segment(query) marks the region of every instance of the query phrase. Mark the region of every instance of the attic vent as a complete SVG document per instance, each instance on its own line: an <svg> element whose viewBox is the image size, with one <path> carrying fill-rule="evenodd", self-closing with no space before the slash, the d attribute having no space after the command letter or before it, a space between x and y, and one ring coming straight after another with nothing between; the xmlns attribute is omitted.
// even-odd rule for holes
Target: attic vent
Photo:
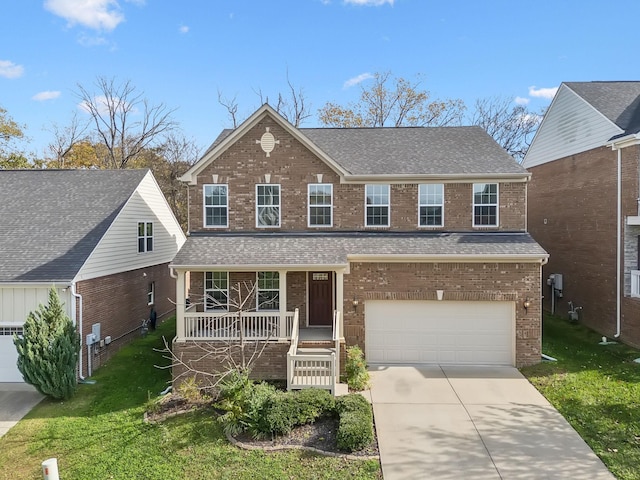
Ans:
<svg viewBox="0 0 640 480"><path fill-rule="evenodd" d="M265 127L266 131L262 136L260 140L255 141L260 144L262 149L266 154L267 157L269 157L271 152L275 149L275 144L280 144L279 140L275 140L275 138L272 133L269 132L269 127Z"/></svg>

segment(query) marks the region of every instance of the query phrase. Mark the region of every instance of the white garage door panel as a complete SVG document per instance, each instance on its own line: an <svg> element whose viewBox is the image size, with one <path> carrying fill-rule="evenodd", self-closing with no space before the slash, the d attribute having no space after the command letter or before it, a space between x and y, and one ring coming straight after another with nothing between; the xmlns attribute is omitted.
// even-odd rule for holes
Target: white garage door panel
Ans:
<svg viewBox="0 0 640 480"><path fill-rule="evenodd" d="M366 301L365 306L365 339L367 360L371 363L477 364L514 365L514 302L458 302L436 301Z"/></svg>
<svg viewBox="0 0 640 480"><path fill-rule="evenodd" d="M16 330L17 325L13 324L0 324L0 382L22 382L24 381L16 365L17 359L17 352L13 340L13 334Z"/></svg>

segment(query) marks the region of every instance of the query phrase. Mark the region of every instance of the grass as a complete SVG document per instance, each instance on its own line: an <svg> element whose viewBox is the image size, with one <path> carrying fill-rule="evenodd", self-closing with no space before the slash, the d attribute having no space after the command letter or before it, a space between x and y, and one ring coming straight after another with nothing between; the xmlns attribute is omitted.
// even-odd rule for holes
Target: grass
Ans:
<svg viewBox="0 0 640 480"><path fill-rule="evenodd" d="M574 325L565 320L547 316L543 325L543 352L559 360L522 369L523 373L572 425L617 478L627 480L640 479L640 364L634 363L634 359L640 357L640 351L621 344L600 346L601 336L580 325Z"/></svg>
<svg viewBox="0 0 640 480"><path fill-rule="evenodd" d="M211 412L200 411L169 419L160 424L144 424L143 414L147 400L165 388L169 379L169 371L154 368L154 364L166 364L161 355L152 349L162 347L161 335L172 339L175 322L169 321L159 326L158 330L124 348L95 374L96 385L80 385L77 393L70 401L62 402L45 399L0 440L0 480L42 479L41 461L51 457L57 457L61 477L66 480L105 479L241 479L245 478L264 479L326 479L341 478L376 479L381 477L379 463L375 461L353 461L319 456L297 451L274 453L241 450L229 444Z"/></svg>

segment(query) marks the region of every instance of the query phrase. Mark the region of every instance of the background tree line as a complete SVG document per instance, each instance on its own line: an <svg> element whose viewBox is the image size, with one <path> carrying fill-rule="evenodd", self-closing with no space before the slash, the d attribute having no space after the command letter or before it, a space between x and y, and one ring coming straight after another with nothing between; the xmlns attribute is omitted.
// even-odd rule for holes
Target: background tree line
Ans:
<svg viewBox="0 0 640 480"><path fill-rule="evenodd" d="M80 107L65 125L53 124L48 128L51 139L43 158L27 153L22 145L29 142L24 133L25 127L15 122L8 112L0 106L0 169L47 168L92 168L101 169L150 168L184 230L187 226L187 203L186 188L177 179L199 159L201 147L186 137L173 117L174 110L163 103L153 104L129 81L120 82L113 78L98 77L90 89L79 84L75 93ZM437 99L423 86L421 76L411 79L395 76L390 72L378 72L361 85L358 99L352 103L340 104L329 101L318 110L315 117L319 126L357 128L363 127L442 126L477 125L487 131L508 153L521 162L542 118L543 112L530 112L525 105L518 105L508 96L477 99L470 110L461 99ZM255 91L260 104L269 103L294 126L299 127L314 116L304 90L294 85L287 74L287 85L284 91L276 94L273 102L260 90ZM240 114L236 97L228 97L218 91L218 103L226 110L230 128L236 128L251 112Z"/></svg>

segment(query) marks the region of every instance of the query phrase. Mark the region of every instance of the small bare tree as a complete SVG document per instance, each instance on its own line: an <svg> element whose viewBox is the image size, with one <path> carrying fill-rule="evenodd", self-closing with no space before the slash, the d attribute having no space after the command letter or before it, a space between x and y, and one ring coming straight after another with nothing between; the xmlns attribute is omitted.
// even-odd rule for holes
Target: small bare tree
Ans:
<svg viewBox="0 0 640 480"><path fill-rule="evenodd" d="M62 169L67 167L67 161L69 156L74 148L79 142L87 140L85 134L89 124L80 121L75 111L68 126L63 127L53 122L49 130L54 137L49 144L48 149L51 155L51 159L48 163L48 167ZM75 167L78 165L72 165Z"/></svg>
<svg viewBox="0 0 640 480"><path fill-rule="evenodd" d="M98 90L97 95L79 84L77 95L81 102L81 107L90 115L98 141L106 147L106 157L104 161L106 168L121 169L126 168L128 163L146 149L150 148L166 134L172 131L177 125L171 116L175 110L169 108L164 104L152 105L128 80L118 84L114 78L98 77L95 84Z"/></svg>
<svg viewBox="0 0 640 480"><path fill-rule="evenodd" d="M156 367L165 369L176 368L182 371L175 379L180 379L186 377L195 376L204 381L204 389L215 389L221 381L234 372L249 373L264 351L271 336L275 334L276 324L266 326L267 338L260 340L251 339L246 337L251 337L247 323L246 313L256 310L255 303L257 286L256 282L240 282L229 287L229 296L225 303L211 295L204 295L198 298L190 298L190 307L201 305L210 310L218 306L226 308L229 312L218 317L225 320L213 326L213 330L222 330L222 339L208 342L194 342L194 348L198 348L199 356L193 360L185 361L172 351L167 340L163 338L164 348L160 350L164 358L170 361L170 365ZM215 358L220 364L221 368L217 371L208 371L200 369L196 365L208 358Z"/></svg>
<svg viewBox="0 0 640 480"><path fill-rule="evenodd" d="M238 124L237 114L238 108L237 100L237 96L233 96L232 98L223 96L222 92L218 89L218 103L226 109L228 114L229 120L231 121L233 129L237 128Z"/></svg>

